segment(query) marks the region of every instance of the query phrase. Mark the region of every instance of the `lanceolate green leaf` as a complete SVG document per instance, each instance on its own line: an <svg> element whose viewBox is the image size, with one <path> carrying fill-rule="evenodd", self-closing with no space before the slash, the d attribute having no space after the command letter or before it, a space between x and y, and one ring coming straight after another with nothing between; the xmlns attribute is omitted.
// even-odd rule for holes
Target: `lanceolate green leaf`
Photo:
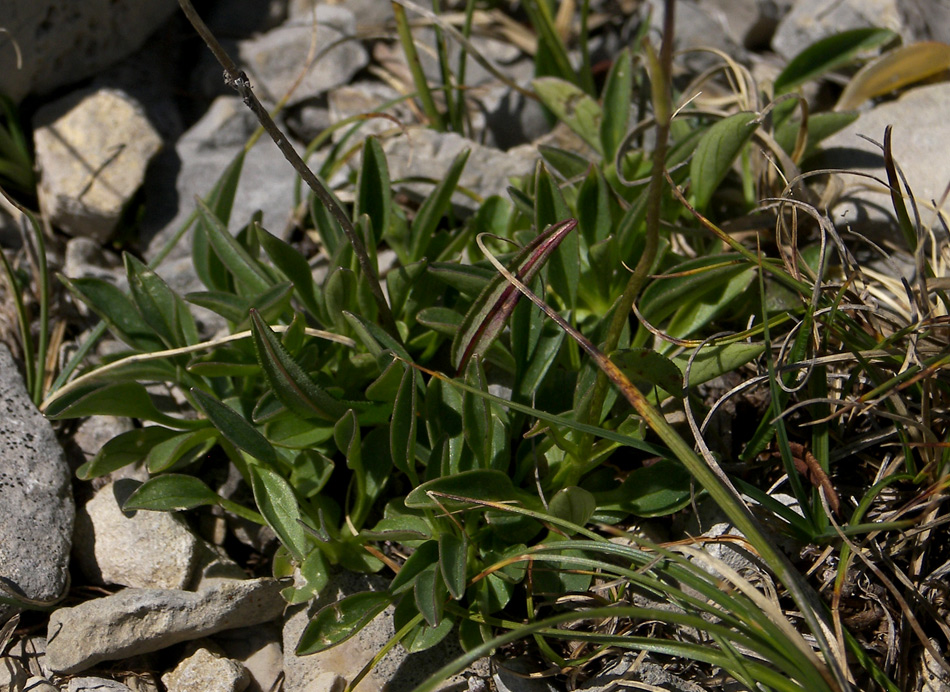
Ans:
<svg viewBox="0 0 950 692"><path fill-rule="evenodd" d="M309 549L308 539L300 522L301 516L296 497L288 482L280 474L256 464L249 467L255 501L267 523L279 537L282 543L290 552L298 563L302 562Z"/></svg>
<svg viewBox="0 0 950 692"><path fill-rule="evenodd" d="M270 287L272 282L266 273L250 255L244 247L231 235L223 224L200 199L196 199L199 213L203 221L210 245L214 252L231 274L237 283L243 286L245 292L249 294L262 293ZM213 288L224 288L217 286Z"/></svg>
<svg viewBox="0 0 950 692"><path fill-rule="evenodd" d="M218 505L221 498L200 479L192 475L174 474L165 474L151 479L142 484L128 499L123 506L124 510L141 510L174 511L186 510L205 505Z"/></svg>
<svg viewBox="0 0 950 692"><path fill-rule="evenodd" d="M486 286L466 315L462 325L452 344L452 361L459 372L463 371L471 356L484 354L503 328L506 321L521 295L503 276L498 275ZM573 230L577 222L569 219L553 226L539 235L528 245L516 255L509 269L520 277L523 282L530 284L548 258L568 233Z"/></svg>
<svg viewBox="0 0 950 692"><path fill-rule="evenodd" d="M124 416L158 422L168 427L179 429L192 429L205 426L205 421L179 419L159 411L143 385L132 382L85 386L71 391L49 403L44 411L51 420L84 417L94 415L107 415Z"/></svg>
<svg viewBox="0 0 950 692"><path fill-rule="evenodd" d="M158 333L170 349L191 345L198 342L197 331L193 317L181 298L173 292L159 275L128 253L124 257L131 294L137 307L144 320Z"/></svg>
<svg viewBox="0 0 950 692"><path fill-rule="evenodd" d="M774 89L776 96L790 91L796 87L850 62L863 52L873 50L895 39L897 35L892 30L876 28L865 28L841 32L820 40L805 49L792 59L775 80Z"/></svg>
<svg viewBox="0 0 950 692"><path fill-rule="evenodd" d="M440 536L438 541L439 549L439 565L442 577L449 592L455 600L460 600L464 596L467 582L466 575L468 548L468 542L464 537L460 538L452 533L445 533Z"/></svg>
<svg viewBox="0 0 950 692"><path fill-rule="evenodd" d="M616 57L607 78L603 93L603 119L601 125L601 138L604 156L607 161L613 161L619 146L627 131L633 87L633 57L628 47Z"/></svg>
<svg viewBox="0 0 950 692"><path fill-rule="evenodd" d="M543 77L533 80L532 84L541 101L563 122L597 152L603 156L603 150L600 137L603 114L602 109L592 97L579 88L564 80L554 77Z"/></svg>
<svg viewBox="0 0 950 692"><path fill-rule="evenodd" d="M364 143L357 184L356 207L353 218L357 219L363 214L368 215L372 227L374 245L380 241L384 233L388 230L391 218L392 194L388 168L384 152L376 137L368 137Z"/></svg>
<svg viewBox="0 0 950 692"><path fill-rule="evenodd" d="M318 418L328 421L337 421L346 411L347 407L319 387L290 355L284 347L279 338L261 318L258 312L251 310L251 322L255 346L260 363L275 394L286 407L303 418Z"/></svg>
<svg viewBox="0 0 950 692"><path fill-rule="evenodd" d="M341 643L355 634L392 603L392 597L386 592L360 592L346 597L321 609L307 625L297 646L296 653L301 656L320 652Z"/></svg>
<svg viewBox="0 0 950 692"><path fill-rule="evenodd" d="M424 257L430 241L440 220L446 213L471 150L466 148L456 156L450 168L423 203L412 223L411 232L410 257L411 261L418 261Z"/></svg>
<svg viewBox="0 0 950 692"><path fill-rule="evenodd" d="M305 258L293 247L263 229L258 235L262 246L275 265L292 283L304 307L315 317L321 313L318 303L318 288L314 280L310 266Z"/></svg>
<svg viewBox="0 0 950 692"><path fill-rule="evenodd" d="M76 474L80 480L90 480L107 474L126 466L143 460L147 455L154 445L179 434L178 431L159 426L149 426L137 428L121 433L104 444L96 455L77 469Z"/></svg>
<svg viewBox="0 0 950 692"><path fill-rule="evenodd" d="M392 459L395 466L411 478L415 478L415 462L417 393L415 371L410 367L406 366L394 403L392 419L390 427L390 439Z"/></svg>
<svg viewBox="0 0 950 692"><path fill-rule="evenodd" d="M714 193L753 134L756 127L756 114L751 112L741 112L723 119L712 125L699 142L691 162L690 173L696 209L704 211Z"/></svg>
<svg viewBox="0 0 950 692"><path fill-rule="evenodd" d="M73 295L84 303L103 320L115 336L130 346L143 351L154 351L164 349L164 344L155 332L144 320L129 297L113 284L97 278L80 278L72 279L59 275L60 279Z"/></svg>
<svg viewBox="0 0 950 692"><path fill-rule="evenodd" d="M202 390L192 389L192 393L198 406L204 411L208 418L227 440L239 449L249 454L263 463L273 467L277 465L278 461L276 453L271 445L257 429L245 418L233 409Z"/></svg>

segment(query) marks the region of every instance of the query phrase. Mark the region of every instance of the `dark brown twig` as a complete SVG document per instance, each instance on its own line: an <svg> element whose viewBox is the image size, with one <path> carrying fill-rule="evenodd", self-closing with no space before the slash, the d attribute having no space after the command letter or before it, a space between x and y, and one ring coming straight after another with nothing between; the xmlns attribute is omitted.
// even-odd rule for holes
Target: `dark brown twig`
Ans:
<svg viewBox="0 0 950 692"><path fill-rule="evenodd" d="M378 309L382 325L392 337L401 342L393 317L380 285L377 271L370 259L363 242L350 219L323 184L304 162L254 94L249 80L245 72L239 69L199 16L189 0L179 0L179 4L189 21L223 67L225 83L235 89L288 161L339 223L354 251L362 271L367 278Z"/></svg>

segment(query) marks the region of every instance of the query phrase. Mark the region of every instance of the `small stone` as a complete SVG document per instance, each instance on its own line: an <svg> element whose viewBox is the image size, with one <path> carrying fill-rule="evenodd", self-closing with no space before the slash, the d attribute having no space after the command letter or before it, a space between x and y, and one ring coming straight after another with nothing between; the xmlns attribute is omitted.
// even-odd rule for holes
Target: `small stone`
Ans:
<svg viewBox="0 0 950 692"><path fill-rule="evenodd" d="M281 615L285 604L280 595L281 584L271 579L241 580L221 580L198 592L150 589L126 589L110 596L85 602L71 608L61 608L51 614L48 631L47 662L53 671L64 674L80 672L102 661L120 659L165 648L174 644L195 639L231 628L256 625Z"/></svg>
<svg viewBox="0 0 950 692"><path fill-rule="evenodd" d="M321 5L316 8L315 24L307 17L295 18L257 37L239 44L240 55L252 77L252 85L260 87L274 102L287 94L297 81L302 70L306 72L290 97L289 106L320 95L335 87L349 82L353 76L368 63L368 56L364 48L356 41L342 41L355 32L355 18L351 12L343 7ZM311 65L307 64L312 42L316 48ZM332 44L331 50L324 52Z"/></svg>
<svg viewBox="0 0 950 692"><path fill-rule="evenodd" d="M385 588L387 581L377 576L342 572L333 576L318 598L308 607L295 608L285 622L283 633L284 659L284 692L321 692L332 689L338 677L349 683L358 673L390 640L395 632L392 617L393 608L389 607L369 623L356 635L325 651L305 656L297 656L295 651L301 635L311 616L321 608L355 592ZM354 692L374 692L378 690L413 690L448 661L463 654L456 638L451 634L429 650L409 654L401 647L393 647L376 664L368 675L354 688ZM460 675L449 678L444 684L449 689L457 689L465 684L464 678ZM326 682L322 688L313 682L318 679Z"/></svg>
<svg viewBox="0 0 950 692"><path fill-rule="evenodd" d="M532 172L538 158L537 150L529 145L516 147L506 152L484 146L454 133L440 133L424 127L414 127L408 129L406 135L393 138L383 143L392 181L415 177L431 178L437 180L444 178L456 155L465 149L471 151L458 185L484 197L499 195L507 198L507 189L511 184L510 179L523 176ZM417 198L423 198L431 192L432 186L409 183L397 186L400 191ZM468 197L456 194L452 199L459 212L472 212L478 205Z"/></svg>
<svg viewBox="0 0 950 692"><path fill-rule="evenodd" d="M178 9L174 0L111 0L107 2L76 2L72 0L3 0L1 24L7 33L0 42L0 91L18 102L29 93L42 94L92 75L132 52ZM17 41L14 51L11 39Z"/></svg>
<svg viewBox="0 0 950 692"><path fill-rule="evenodd" d="M120 507L135 488L134 484L126 481L103 486L77 515L74 553L85 575L96 583L115 584L132 587L163 589L179 589L189 585L198 555L200 540L187 528L178 516L173 513L141 510L126 515Z"/></svg>
<svg viewBox="0 0 950 692"><path fill-rule="evenodd" d="M247 670L238 662L219 656L204 648L199 648L195 653L180 662L176 668L162 676L162 680L168 692L191 692L197 690L209 692L241 692L248 686L249 678Z"/></svg>
<svg viewBox="0 0 950 692"><path fill-rule="evenodd" d="M105 678L97 677L80 677L70 679L66 688L66 692L131 692L130 688L121 682Z"/></svg>
<svg viewBox="0 0 950 692"><path fill-rule="evenodd" d="M4 419L0 430L0 572L3 585L0 595L18 597L51 603L61 596L66 585L68 563L75 512L70 481L70 472L63 452L48 420L37 411L25 387L13 358L5 346L0 345L0 414ZM13 605L0 604L0 621L4 621L17 610Z"/></svg>
<svg viewBox="0 0 950 692"><path fill-rule="evenodd" d="M264 692L277 688L277 683L283 676L283 651L281 645L281 630L277 623L265 623L257 627L232 629L215 635L214 641L222 650L227 657L243 664L250 676L252 689Z"/></svg>
<svg viewBox="0 0 950 692"><path fill-rule="evenodd" d="M23 689L26 692L60 692L60 690L54 685L44 678L36 676L32 676L27 680Z"/></svg>
<svg viewBox="0 0 950 692"><path fill-rule="evenodd" d="M817 41L842 31L870 27L888 28L901 34L907 43L913 38L903 21L899 7L905 0L839 0L830 4L824 0L798 0L778 24L772 42L772 49L786 59L791 59Z"/></svg>
<svg viewBox="0 0 950 692"><path fill-rule="evenodd" d="M41 108L34 117L36 160L40 173L40 199L53 224L71 235L88 237L103 243L111 237L127 204L141 185L149 162L162 146L161 138L144 114L139 104L127 94L116 89L97 89L77 92Z"/></svg>
<svg viewBox="0 0 950 692"><path fill-rule="evenodd" d="M6 656L0 657L0 690L15 692L20 692L22 691L29 676L28 672L17 658Z"/></svg>
<svg viewBox="0 0 950 692"><path fill-rule="evenodd" d="M943 201L942 213L950 212L950 200L944 199L943 194L950 177L950 159L944 155L943 143L950 140L950 122L946 117L950 104L950 84L941 83L908 90L896 100L883 103L861 114L855 122L821 143L822 151L814 162L816 166L859 171L886 181L882 149L860 136L883 142L886 126L893 125L891 140L894 160L904 173L908 186L921 205L928 205L932 200ZM828 212L838 228L849 227L863 233L881 231L891 238L898 236L894 231L896 220L888 189L869 178L837 173L845 188L845 193ZM921 208L924 225L932 223L935 216Z"/></svg>

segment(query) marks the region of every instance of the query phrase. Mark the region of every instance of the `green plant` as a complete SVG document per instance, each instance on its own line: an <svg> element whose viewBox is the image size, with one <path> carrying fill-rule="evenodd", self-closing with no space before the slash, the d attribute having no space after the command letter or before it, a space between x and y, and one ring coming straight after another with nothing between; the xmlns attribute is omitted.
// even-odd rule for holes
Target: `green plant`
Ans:
<svg viewBox="0 0 950 692"><path fill-rule="evenodd" d="M907 474L864 485L848 522L839 527L832 513L831 444L849 432L841 416L829 419L828 372L837 357L862 364L861 376L845 387L864 401L919 389L920 401L944 402L945 384L921 380L948 361L944 348L907 371L899 355L913 325L875 332L840 306L860 304L849 279L837 284L827 247L835 234L816 213L821 242L811 249L786 242L775 259L725 233L717 222L739 214L772 211L783 237L792 238L813 209L789 199L806 151L852 116L811 119L737 100L733 111L687 106L671 90L672 3L668 3L664 47L643 49L653 105L628 132L636 61L632 51L617 56L599 100L564 79L536 79L537 96L598 154L596 163L549 147L535 173L511 188L510 199L489 198L464 225L451 224L450 204L468 155L462 153L418 208L402 208L394 198L381 145L367 137L351 205L344 205L310 172L310 222L329 260L325 276L316 280L306 257L252 220L234 237L226 229L243 157L234 162L199 213L192 244L195 269L207 290L179 297L150 267L126 257L130 296L97 279L64 280L71 293L92 308L128 350L62 386L42 405L52 419L111 412L152 422L114 438L78 474L87 479L142 460L153 476L130 497L128 509L183 510L212 504L275 529L282 545L272 562L275 576L298 576L284 596L303 603L323 588L333 568L396 572L387 592L357 594L316 614L297 650L316 652L351 636L388 605L396 603L396 639L412 651L431 647L456 628L470 658L529 635L547 660L565 669L584 665L603 646L639 648L693 659L722 669L749 688L850 690L849 677L896 689L764 531L738 491L753 498L786 533L818 544L909 525L898 518L871 528L862 520L885 487L911 478L946 484L946 454L935 451L921 468L915 464L914 439L899 427ZM604 538L634 521L678 512L704 493L721 507L792 599L819 651L747 577L710 564L736 591L725 593L697 550L642 542L616 546ZM702 384L758 363L772 400L743 452L749 464L772 442L803 515L786 508L755 483L727 476L694 421ZM615 618L625 626L650 617L669 624L665 637L654 639L556 627L593 618ZM219 496L201 477L222 458L237 468L254 495L254 509ZM230 336L202 342L188 304L212 309L228 322ZM814 408L808 460L785 422L797 405ZM824 52L824 68L804 59L778 83L784 90L843 61ZM582 611L558 597L615 581L624 584L609 597L588 596ZM790 184L777 183L758 156L759 147L775 154ZM151 393L155 382L180 394L182 404L167 411ZM383 301L376 256L390 248L399 262L386 275ZM684 640L676 625L696 628L713 643L703 648ZM842 56L883 36L875 32L840 42ZM566 636L593 647L573 657L555 643ZM229 68L230 78L259 114L245 77ZM652 150L637 147L638 135L651 126L657 132ZM680 409L692 427L676 428L666 418ZM633 603L633 590L649 593L650 604ZM777 357L779 338L788 342L786 362ZM804 383L795 380L804 366L812 368Z"/></svg>

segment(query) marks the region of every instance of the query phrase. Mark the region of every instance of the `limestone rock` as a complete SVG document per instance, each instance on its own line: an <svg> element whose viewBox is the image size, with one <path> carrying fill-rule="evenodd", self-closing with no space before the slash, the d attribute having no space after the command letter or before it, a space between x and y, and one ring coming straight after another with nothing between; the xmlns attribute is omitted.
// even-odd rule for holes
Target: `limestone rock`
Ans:
<svg viewBox="0 0 950 692"><path fill-rule="evenodd" d="M247 670L238 662L219 656L204 648L199 648L195 653L180 662L176 668L162 676L162 680L168 692L190 692L196 690L211 692L241 692L248 686L249 678Z"/></svg>
<svg viewBox="0 0 950 692"><path fill-rule="evenodd" d="M927 205L933 200L940 200L950 179L950 160L944 154L944 145L950 138L950 121L945 117L950 105L950 84L942 83L911 89L895 101L884 103L864 113L851 125L822 142L823 154L814 165L860 171L874 175L885 181L882 150L858 135L866 136L882 144L886 127L892 124L892 149L895 161L901 168L916 199ZM831 218L840 229L850 225L854 230L869 231L883 229L896 242L900 243L889 193L883 186L869 179L839 174L846 187L845 196L830 210ZM933 213L922 209L922 221L926 226L933 223ZM945 214L950 208L950 204L945 200L943 208Z"/></svg>
<svg viewBox="0 0 950 692"><path fill-rule="evenodd" d="M392 179L397 180L414 177L424 177L439 180L445 176L455 156L465 149L472 150L458 184L484 197L499 195L507 198L507 190L511 177L520 177L532 172L538 158L537 150L528 145L517 147L505 152L486 147L454 133L439 133L427 128L410 128L406 136L399 136L385 142L383 146ZM405 184L397 187L401 191L420 198L431 192L432 185ZM455 194L453 202L460 211L473 210L477 206L470 198Z"/></svg>
<svg viewBox="0 0 950 692"><path fill-rule="evenodd" d="M121 682L105 678L97 677L79 677L70 679L66 687L66 692L131 692L130 688Z"/></svg>
<svg viewBox="0 0 950 692"><path fill-rule="evenodd" d="M301 15L253 39L240 43L239 51L254 86L260 88L274 101L283 97L297 80L301 72L305 70L305 75L291 97L289 105L320 95L335 87L349 82L353 75L368 63L368 54L356 40L344 40L355 32L355 18L351 12L343 7L320 5L316 8L315 25L308 15ZM307 61L312 42L316 49L313 62L307 68Z"/></svg>
<svg viewBox="0 0 950 692"><path fill-rule="evenodd" d="M114 231L126 205L141 185L149 162L162 146L161 138L145 116L137 102L122 91L111 89L76 92L39 110L34 120L36 160L41 173L40 187L41 201L53 224L72 235L89 237L101 242L107 241Z"/></svg>
<svg viewBox="0 0 950 692"><path fill-rule="evenodd" d="M38 601L52 601L60 596L66 586L68 562L75 512L70 483L70 472L62 450L48 421L37 411L28 394L12 357L5 346L0 346L0 414L4 418L0 430L0 571L0 581L7 592ZM5 621L17 608L0 603L0 622Z"/></svg>
<svg viewBox="0 0 950 692"><path fill-rule="evenodd" d="M861 28L874 27L888 28L899 33L906 42L912 41L913 37L909 29L904 23L900 9L901 0L841 0L832 4L822 0L797 0L792 8L780 21L772 41L772 49L786 59L790 59L812 44L821 39L843 31Z"/></svg>
<svg viewBox="0 0 950 692"><path fill-rule="evenodd" d="M152 33L176 11L176 0L85 0L81 3L70 0L5 0L0 5L0 24L5 30L0 36L0 91L19 102L28 93L41 94L90 76L132 52Z"/></svg>
<svg viewBox="0 0 950 692"><path fill-rule="evenodd" d="M334 576L318 598L310 606L296 609L285 622L283 634L284 654L284 692L322 692L344 687L339 679L348 682L373 658L394 634L392 607L386 609L355 636L323 652L302 657L294 653L304 628L312 615L321 608L355 592L385 587L386 581L378 577L344 572ZM395 692L414 689L433 673L462 652L455 637L451 634L436 646L425 651L409 654L401 647L394 647L378 662L372 671L354 688L354 692L373 692L380 690ZM446 689L457 689L466 683L463 677L455 676L445 681Z"/></svg>
<svg viewBox="0 0 950 692"><path fill-rule="evenodd" d="M146 189L146 210L143 222L143 238L146 259L152 259L176 233L195 208L195 196L206 196L224 171L242 149L247 139L257 127L256 119L236 95L217 98L208 111L176 144L177 162L175 169L155 171L154 185ZM234 232L248 222L253 212L262 209L264 227L279 236L293 207L293 183L296 173L271 140L264 135L246 156L231 215L230 229ZM190 233L177 243L157 271L173 289L182 293L205 289L195 275L190 250Z"/></svg>
<svg viewBox="0 0 950 692"><path fill-rule="evenodd" d="M269 579L244 580L222 580L199 592L150 589L126 589L111 596L84 602L77 606L54 611L49 622L47 649L47 661L51 669L59 673L70 674L82 671L102 661L122 659L138 654L156 651L174 644L195 639L231 628L255 625L271 620L283 611L284 602L280 595L280 583Z"/></svg>
<svg viewBox="0 0 950 692"><path fill-rule="evenodd" d="M167 512L139 511L126 515L120 507L134 489L134 484L119 482L103 486L77 515L75 547L74 553L84 573L95 582L141 588L178 589L186 587L190 582L201 545L200 541L176 515Z"/></svg>

